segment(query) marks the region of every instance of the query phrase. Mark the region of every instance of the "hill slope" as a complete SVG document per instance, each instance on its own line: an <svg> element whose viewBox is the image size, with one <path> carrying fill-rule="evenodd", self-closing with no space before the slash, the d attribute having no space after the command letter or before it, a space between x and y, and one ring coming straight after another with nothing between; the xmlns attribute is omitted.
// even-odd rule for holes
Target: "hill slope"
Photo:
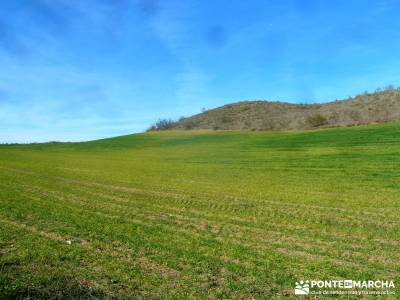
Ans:
<svg viewBox="0 0 400 300"><path fill-rule="evenodd" d="M399 293L400 255L399 251L400 213L400 123L320 130L282 132L186 131L154 132L84 143L0 146L0 299L41 299L56 298L193 299L256 299L293 298L295 281L309 279L396 280L396 292Z"/></svg>
<svg viewBox="0 0 400 300"><path fill-rule="evenodd" d="M351 99L336 101L324 104L314 104L304 105L279 102L257 101L248 101L240 102L209 110L203 113L187 118L182 119L165 129L205 129L238 130L277 130L308 129L322 127L338 127L365 124L386 122L400 119L400 90L396 89L392 89L381 92L361 95Z"/></svg>

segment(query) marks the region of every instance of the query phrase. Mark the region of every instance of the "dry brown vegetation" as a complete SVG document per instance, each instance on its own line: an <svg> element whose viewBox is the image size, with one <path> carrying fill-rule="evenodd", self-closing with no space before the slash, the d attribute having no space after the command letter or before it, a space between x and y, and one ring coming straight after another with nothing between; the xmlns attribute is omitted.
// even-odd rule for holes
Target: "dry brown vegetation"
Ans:
<svg viewBox="0 0 400 300"><path fill-rule="evenodd" d="M365 93L361 95L344 100L338 100L324 104L294 104L283 102L259 101L244 101L224 106L206 111L188 118L182 118L178 121L165 128L158 127L157 130L184 129L182 130L199 129L228 130L285 130L308 129L330 127L340 127L374 123L381 123L400 119L400 90L390 87L383 90L379 90L373 93Z"/></svg>

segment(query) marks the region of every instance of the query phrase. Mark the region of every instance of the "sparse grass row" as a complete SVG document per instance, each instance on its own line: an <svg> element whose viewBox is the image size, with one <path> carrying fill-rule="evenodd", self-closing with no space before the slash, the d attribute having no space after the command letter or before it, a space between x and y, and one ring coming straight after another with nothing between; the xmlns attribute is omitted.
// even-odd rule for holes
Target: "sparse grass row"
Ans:
<svg viewBox="0 0 400 300"><path fill-rule="evenodd" d="M106 191L104 194L91 198L90 193L81 195L78 201L75 200L76 196L72 194L68 194L68 204L76 203L80 208L89 205L86 209L95 211L97 213L103 210L104 208L112 211L117 218L119 216L114 213L121 211L122 215L120 217L130 218L131 216L127 215L128 212L133 210L135 216L148 215L151 220L153 214L155 214L154 219L160 222L164 219L169 219L169 213L175 213L180 212L185 214L185 216L193 214L193 212L199 214L198 209L193 209L193 206L189 209L185 207L183 211L178 209L172 210L170 205L165 205L165 203L172 199L143 198L143 200L139 200L137 196L129 203L126 201L121 201L116 197L110 197L114 201L110 203L109 198L106 197ZM38 192L41 197L50 197L58 201L64 200L63 193L49 192L40 192L40 190L31 187L26 190L30 193ZM253 227L267 218L271 221L267 225L271 224L273 220L272 215L274 214L268 214L264 217L261 213L257 215L251 214L251 220ZM382 219L375 219L375 223L371 223L371 226L390 226L391 224L382 223ZM223 210L214 214L216 216L226 217L226 220L230 220L229 215L225 215L222 213L230 213ZM340 219L343 223L343 217L350 217L346 214L339 213L335 218L338 222ZM304 229L307 223L303 219L299 219L299 224L303 225ZM212 214L204 215L204 213L200 216L209 220L212 216ZM354 220L358 219L357 215L351 216ZM241 219L237 217L231 221L240 220ZM273 213L277 211L277 208L270 211ZM99 202L101 198L105 198L105 201ZM293 217L294 215L288 213L288 217ZM282 217L278 215L274 217L278 219ZM305 215L307 212L307 206L304 210ZM313 225L311 223L308 228L311 229ZM356 237L354 232L352 237ZM155 205L155 203L159 203L159 205ZM176 202L173 207L178 204ZM242 220L246 220L245 218L241 218ZM363 219L362 220L367 221L367 219ZM86 204L89 200L90 202Z"/></svg>
<svg viewBox="0 0 400 300"><path fill-rule="evenodd" d="M85 229L80 231L75 231L75 235L80 234L80 237L85 237L85 233L90 239L94 239L98 248L100 241L110 241L116 238L122 239L124 243L128 243L129 247L125 249L114 249L114 251L123 251L120 255L124 256L126 252L143 254L133 246L138 243L145 248L149 257L157 257L159 254L163 260L171 251L176 252L177 256L180 251L184 251L183 254L188 261L193 266L188 270L192 270L192 267L201 264L207 264L209 268L217 268L222 262L217 262L209 254L205 256L197 254L195 258L184 254L186 250L184 249L195 249L199 250L210 242L197 235L187 246L184 246L184 239L182 239L182 231L170 231L171 237L167 235L167 231L163 230L162 224L153 225L154 227L150 232L151 223L140 222L139 224L133 225L137 222L130 223L132 219L127 219L127 221L130 225L128 227L124 226L121 229L120 233L116 232L115 230L122 225L113 224L113 235L109 236L108 232L104 230L105 226L98 223L91 225L93 221L93 216L98 217L95 212L88 210L84 210L90 215L86 215L81 209L71 211L67 206L62 206L65 216L63 217L59 207L54 207L55 211L49 213L50 207L47 205L43 206L43 203L37 198L35 199L30 196L29 201L32 203L38 202L39 206L35 205L36 206L25 208L29 211L33 210L39 213L41 209L43 216L48 216L44 219L51 219L51 215L58 212L57 216L53 215L53 217L65 224L68 220L59 218L69 218L69 216L74 216L74 219L70 220L70 225L68 228L60 228L60 223L54 223L46 221L39 226L50 228L54 231L60 231L64 234L66 234L65 230L70 231L72 230L71 225L75 223L81 218L86 222L80 225ZM128 233L134 231L135 226L140 229L143 237L147 237L151 240L161 239L162 243L166 244L168 253L160 254L163 248L162 244L153 244L153 242L143 240L137 241L134 245L132 240L127 240L123 238ZM101 236L92 236L95 231L94 227L101 231ZM171 245L170 241L172 237L178 243L179 247ZM35 224L37 220L35 218L29 221ZM8 212L13 211L12 207L7 207ZM197 282L195 278L190 278L191 282ZM205 242L198 244L202 239ZM207 262L210 258L212 262ZM202 262L204 258L207 261ZM186 239L191 236L189 234ZM125 263L129 263L128 259ZM219 247L215 247L217 250ZM108 253L102 253L105 255ZM163 261L167 263L169 261ZM123 223L126 224L125 220ZM196 259L192 262L190 261Z"/></svg>
<svg viewBox="0 0 400 300"><path fill-rule="evenodd" d="M301 204L295 207L291 204L280 201L257 201L247 198L233 200L228 198L226 203L221 203L220 198L217 203L210 199L197 196L194 198L184 195L164 194L152 194L150 190L145 196L139 191L139 193L134 190L125 195L128 200L122 200L117 197L107 198L107 194L111 191L102 191L93 195L86 189L77 195L83 199L96 201L96 208L99 209L98 202L105 197L104 207L122 206L124 208L129 207L142 210L148 207L152 207L158 205L156 209L166 214L168 210L175 207L184 209L187 215L191 210L208 212L209 211L216 212L216 216L226 214L229 219L229 213L234 212L237 217L242 216L242 218L248 217L261 221L277 219L284 217L292 219L292 224L295 219L299 224L313 226L314 223L309 224L309 216L315 216L310 220L317 220L321 217L321 222L326 225L330 223L335 224L339 220L344 230L356 226L356 230L352 229L354 233L358 230L357 224L361 224L375 228L378 226L386 229L386 234L390 234L391 230L397 219L397 215L390 212L383 213L358 211L356 208L348 209ZM43 197L62 197L68 192L69 198L69 202L73 201L76 196L76 192L80 190L80 185L76 185L68 186L68 190L60 191L44 191ZM29 187L28 192L35 192L36 187ZM281 208L284 207L284 214L281 215ZM130 195L132 202L127 203ZM241 205L240 201L247 201Z"/></svg>
<svg viewBox="0 0 400 300"><path fill-rule="evenodd" d="M70 211L70 215L73 215L79 217L79 214L71 212ZM52 226L47 226L50 228L57 228L57 225L56 227L54 223ZM87 218L88 217L83 218L86 220ZM199 235L196 235L196 237L199 237ZM305 255L308 252L304 252ZM360 268L362 268L360 264L359 267ZM276 241L275 243L272 244L276 245ZM150 234L148 235L154 235L152 234L148 233ZM96 210L94 207L93 210ZM88 226L84 226L85 228ZM292 247L292 249L294 248L296 247ZM166 233L164 232L163 232L164 234ZM66 208L65 205L64 207ZM91 210L86 210L89 211ZM279 245L279 240L278 243ZM126 215L125 217L127 217ZM282 240L281 242L283 242Z"/></svg>

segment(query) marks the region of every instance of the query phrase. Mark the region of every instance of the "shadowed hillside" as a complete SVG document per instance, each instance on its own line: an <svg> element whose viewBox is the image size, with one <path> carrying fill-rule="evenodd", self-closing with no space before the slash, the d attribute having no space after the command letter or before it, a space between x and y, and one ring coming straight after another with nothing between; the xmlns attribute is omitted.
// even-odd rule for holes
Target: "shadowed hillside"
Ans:
<svg viewBox="0 0 400 300"><path fill-rule="evenodd" d="M368 93L344 100L338 100L323 104L294 104L282 102L258 101L245 101L227 105L214 109L209 110L191 117L183 118L176 122L165 120L161 120L149 130L200 129L227 130L285 130L351 126L355 125L386 122L400 119L400 89L388 88L383 91L378 91L374 93Z"/></svg>

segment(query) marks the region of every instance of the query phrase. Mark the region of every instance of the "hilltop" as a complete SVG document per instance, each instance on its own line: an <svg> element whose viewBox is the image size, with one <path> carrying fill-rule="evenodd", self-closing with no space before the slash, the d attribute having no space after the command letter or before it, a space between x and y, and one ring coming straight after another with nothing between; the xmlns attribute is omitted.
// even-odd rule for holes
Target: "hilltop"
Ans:
<svg viewBox="0 0 400 300"><path fill-rule="evenodd" d="M365 124L389 122L400 119L400 89L386 88L385 90L367 93L343 100L337 100L322 104L296 104L261 100L255 101L243 101L208 110L199 114L174 122L169 120L160 120L149 130L180 130L201 129L224 130L296 130L333 127L341 127Z"/></svg>

